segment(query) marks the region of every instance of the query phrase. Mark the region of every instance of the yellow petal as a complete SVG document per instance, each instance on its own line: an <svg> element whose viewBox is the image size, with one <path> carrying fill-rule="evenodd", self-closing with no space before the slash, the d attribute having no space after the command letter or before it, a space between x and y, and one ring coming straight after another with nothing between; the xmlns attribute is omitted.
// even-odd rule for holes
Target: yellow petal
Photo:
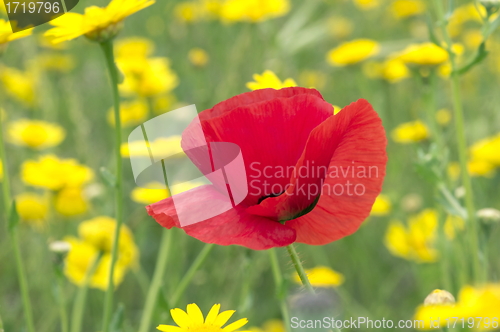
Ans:
<svg viewBox="0 0 500 332"><path fill-rule="evenodd" d="M215 321L219 313L220 308L220 304L214 304L210 310L205 320L205 324L213 324Z"/></svg>
<svg viewBox="0 0 500 332"><path fill-rule="evenodd" d="M187 307L187 313L191 322L191 324L196 325L202 325L204 321L203 315L200 309L197 305L193 303L194 304L188 304Z"/></svg>
<svg viewBox="0 0 500 332"><path fill-rule="evenodd" d="M238 320L228 325L222 329L225 332L232 332L238 329L248 323L248 319L244 318L239 320Z"/></svg>
<svg viewBox="0 0 500 332"><path fill-rule="evenodd" d="M171 309L170 311L172 318L177 325L182 328L186 328L189 327L190 323L191 323L189 315L184 311L182 309L176 308L175 309Z"/></svg>
<svg viewBox="0 0 500 332"><path fill-rule="evenodd" d="M160 325L156 328L159 330L165 332L179 332L183 329L177 326L165 325Z"/></svg>
<svg viewBox="0 0 500 332"><path fill-rule="evenodd" d="M213 325L221 327L223 325L230 319L233 314L234 314L235 310L228 310L219 314L213 323Z"/></svg>

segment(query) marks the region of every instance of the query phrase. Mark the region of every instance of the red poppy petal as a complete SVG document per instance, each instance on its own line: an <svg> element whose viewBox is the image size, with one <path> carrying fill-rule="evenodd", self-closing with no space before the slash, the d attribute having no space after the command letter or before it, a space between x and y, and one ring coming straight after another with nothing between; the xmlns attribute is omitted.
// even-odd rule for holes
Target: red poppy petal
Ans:
<svg viewBox="0 0 500 332"><path fill-rule="evenodd" d="M247 206L257 204L259 198L275 193L283 192L290 179L290 172L296 164L304 149L309 135L312 130L332 115L332 106L317 96L317 93L295 95L289 98L279 98L236 108L232 111L211 119L202 122L203 132L207 142L229 142L237 144L241 149L249 186L249 193L243 203ZM196 131L196 124L187 128L183 134L182 147L186 151L200 144L199 134L200 130ZM281 176L275 173L279 168L284 172ZM269 93L277 93L276 90L270 89ZM308 91L311 89L302 89Z"/></svg>
<svg viewBox="0 0 500 332"><path fill-rule="evenodd" d="M261 89L241 94L233 97L217 104L212 108L201 112L199 116L201 120L207 120L211 118L217 117L225 113L233 110L239 107L246 106L256 103L268 101L279 98L288 98L303 94L310 95L323 99L321 95L317 90L298 87L290 87L277 90L269 88L265 89Z"/></svg>
<svg viewBox="0 0 500 332"><path fill-rule="evenodd" d="M340 140L329 166L329 171L322 188L322 193L316 207L309 213L296 219L286 222L287 226L294 228L297 232L297 242L320 245L335 241L356 231L369 214L376 197L381 192L387 160L386 148L387 140L381 120L377 114L366 100L361 99L344 108L341 112L334 116L335 124L332 128L335 136ZM322 139L332 139L330 136ZM315 153L322 153L319 149Z"/></svg>
<svg viewBox="0 0 500 332"><path fill-rule="evenodd" d="M246 213L243 207L237 206L215 217L182 228L189 235L206 243L215 243L221 245L241 245L256 250L260 250L289 245L295 241L296 237L295 230L287 226L281 224L275 221ZM161 225L167 228L180 227L175 208L171 197L151 205L147 206L148 213ZM196 208L197 202L190 200L189 196L196 196L204 195L207 197L213 195L212 190L214 190L212 186L202 186L183 193L176 195L175 203L178 208L187 208L184 206L180 207L179 204L190 204L186 206ZM193 191L197 191L195 195L193 195Z"/></svg>

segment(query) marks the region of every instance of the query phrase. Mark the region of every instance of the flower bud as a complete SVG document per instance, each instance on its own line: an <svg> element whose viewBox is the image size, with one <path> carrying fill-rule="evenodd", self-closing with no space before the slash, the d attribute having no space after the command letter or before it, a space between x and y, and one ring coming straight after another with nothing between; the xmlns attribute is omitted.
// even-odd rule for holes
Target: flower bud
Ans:
<svg viewBox="0 0 500 332"><path fill-rule="evenodd" d="M455 303L455 299L452 294L447 291L443 290L436 289L425 298L424 303L425 306L434 305L453 304Z"/></svg>

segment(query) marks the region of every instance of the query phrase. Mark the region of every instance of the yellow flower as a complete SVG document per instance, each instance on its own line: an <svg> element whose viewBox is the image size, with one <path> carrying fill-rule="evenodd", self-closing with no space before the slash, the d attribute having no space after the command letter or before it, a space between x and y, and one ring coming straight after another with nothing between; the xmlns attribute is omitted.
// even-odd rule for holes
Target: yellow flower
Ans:
<svg viewBox="0 0 500 332"><path fill-rule="evenodd" d="M476 331L486 331L497 330L500 326L500 284L485 284L487 285L477 287L469 286L464 286L460 291L457 303L448 303L428 305L422 305L417 308L414 319L424 321L423 330L445 327L449 322L450 326L454 323L461 324L463 318L465 327L469 327Z"/></svg>
<svg viewBox="0 0 500 332"><path fill-rule="evenodd" d="M175 108L177 101L176 97L172 94L168 93L167 94L161 95L154 98L153 103L153 113L157 115L159 115L169 111Z"/></svg>
<svg viewBox="0 0 500 332"><path fill-rule="evenodd" d="M393 58L388 60L384 62L382 70L382 77L391 83L395 83L405 79L406 78L410 77L410 72L404 62L397 58Z"/></svg>
<svg viewBox="0 0 500 332"><path fill-rule="evenodd" d="M369 10L371 9L376 8L380 5L380 1L378 0L354 0L354 4L360 9L365 10Z"/></svg>
<svg viewBox="0 0 500 332"><path fill-rule="evenodd" d="M84 165L80 165L75 159L60 159L53 155L45 155L40 157L38 161L32 160L28 160L23 163L21 173L22 180L25 184L54 190L58 190L67 187L79 187L93 179L94 174L92 170Z"/></svg>
<svg viewBox="0 0 500 332"><path fill-rule="evenodd" d="M96 249L105 253L111 253L113 242L114 234L117 224L115 219L105 216L100 216L89 220L83 221L78 227L78 234L81 239L95 247ZM134 242L134 239L131 231L126 225L122 225L120 229L120 241L118 247L118 263L125 267L134 266L137 264L138 256L138 249Z"/></svg>
<svg viewBox="0 0 500 332"><path fill-rule="evenodd" d="M290 9L290 4L289 0L226 0L222 2L219 15L223 21L233 22L237 21L260 22L269 19L286 15Z"/></svg>
<svg viewBox="0 0 500 332"><path fill-rule="evenodd" d="M465 227L465 221L461 218L457 216L449 215L448 215L444 225L444 231L447 238L451 240L455 238L457 229L458 230L463 230Z"/></svg>
<svg viewBox="0 0 500 332"><path fill-rule="evenodd" d="M480 5L476 6L473 2L456 8L450 18L448 24L448 30L452 38L453 37L457 37L461 32L464 24L470 21L474 21L480 24L482 24L483 19L481 18L486 16L486 10L484 6Z"/></svg>
<svg viewBox="0 0 500 332"><path fill-rule="evenodd" d="M245 85L251 90L255 90L268 88L279 89L287 87L294 87L298 84L291 78L287 78L283 82L279 79L275 73L270 70L266 70L262 75L257 74L253 75L254 82L249 82Z"/></svg>
<svg viewBox="0 0 500 332"><path fill-rule="evenodd" d="M64 273L71 282L79 286L83 286L85 283L86 276L96 260L99 256L99 250L91 244L73 237L64 238L65 241L69 243L71 248L64 261ZM91 287L100 289L104 291L108 288L109 274L111 259L111 253L104 253L98 262L94 274L90 277L89 286ZM113 277L114 285L119 285L123 279L127 270L125 266L118 261L115 265L114 273Z"/></svg>
<svg viewBox="0 0 500 332"><path fill-rule="evenodd" d="M3 177L3 164L1 159L0 161L0 181L2 181Z"/></svg>
<svg viewBox="0 0 500 332"><path fill-rule="evenodd" d="M354 28L354 24L350 19L342 17L338 16L340 17L332 17L332 18L328 20L329 33L335 38L339 39L343 39L346 38L351 35Z"/></svg>
<svg viewBox="0 0 500 332"><path fill-rule="evenodd" d="M326 82L326 75L319 71L308 70L304 70L306 71L301 72L299 78L299 80L301 84L301 86L318 89L320 90L321 89L325 86Z"/></svg>
<svg viewBox="0 0 500 332"><path fill-rule="evenodd" d="M88 202L84 196L83 191L80 187L68 187L60 190L56 195L54 203L56 211L62 215L69 217L79 215L85 213L88 209Z"/></svg>
<svg viewBox="0 0 500 332"><path fill-rule="evenodd" d="M367 39L357 39L351 41L340 44L337 48L330 50L327 56L327 60L331 65L336 66L345 66L355 64L365 60L375 55L379 52L380 48L379 44L375 41Z"/></svg>
<svg viewBox="0 0 500 332"><path fill-rule="evenodd" d="M7 130L8 140L12 143L17 145L24 146L39 150L59 145L65 139L65 130L59 125L43 121L35 120L21 119L14 122L12 122L8 125Z"/></svg>
<svg viewBox="0 0 500 332"><path fill-rule="evenodd" d="M438 110L435 116L436 120L440 125L445 126L451 121L452 116L451 112L447 109L442 109Z"/></svg>
<svg viewBox="0 0 500 332"><path fill-rule="evenodd" d="M249 331L254 332L285 332L286 330L282 320L276 319L270 319L272 320L267 320L262 326L262 328L257 327L253 327L249 328Z"/></svg>
<svg viewBox="0 0 500 332"><path fill-rule="evenodd" d="M129 143L122 143L121 148L121 155L124 157L150 157L150 150L156 158L160 158L160 156L176 156L181 157L185 156L184 152L181 146L181 136L176 135L164 138L159 138L152 142L148 142L148 144L144 141L136 141Z"/></svg>
<svg viewBox="0 0 500 332"><path fill-rule="evenodd" d="M48 209L48 203L46 198L40 195L33 193L26 192L18 195L15 198L17 211L21 219L35 226L40 227L45 223L47 215Z"/></svg>
<svg viewBox="0 0 500 332"><path fill-rule="evenodd" d="M0 70L0 78L7 93L25 105L29 107L34 106L35 102L35 91L36 79L32 72L23 72L14 68L2 67Z"/></svg>
<svg viewBox="0 0 500 332"><path fill-rule="evenodd" d="M429 131L426 125L422 121L419 120L411 122L403 123L397 126L391 133L392 138L395 142L403 144L407 144L421 141L427 139L430 135Z"/></svg>
<svg viewBox="0 0 500 332"><path fill-rule="evenodd" d="M203 67L206 66L209 61L209 57L207 52L204 50L200 48L192 48L188 53L188 58L191 63L195 66L199 67Z"/></svg>
<svg viewBox="0 0 500 332"><path fill-rule="evenodd" d="M26 37L27 36L31 35L32 31L32 29L23 30L15 33L12 32L12 30L11 26L9 22L4 20L5 19L0 19L0 55L4 49L4 45L14 40ZM2 5L3 7L3 2Z"/></svg>
<svg viewBox="0 0 500 332"><path fill-rule="evenodd" d="M124 80L120 85L120 91L127 95L137 95L141 97L152 97L169 92L178 86L178 76L171 70L169 59L160 57L139 59L135 57L120 57L116 59L117 66L124 75Z"/></svg>
<svg viewBox="0 0 500 332"><path fill-rule="evenodd" d="M89 38L100 42L108 40L112 38L118 33L121 28L122 21L127 17L153 4L155 0L112 0L107 7L102 8L95 6L86 7L84 15L81 14L69 12L49 22L55 27L49 30L45 34L50 37L54 37L53 42L56 43L74 39L80 36L84 35Z"/></svg>
<svg viewBox="0 0 500 332"><path fill-rule="evenodd" d="M392 3L391 8L392 12L395 17L400 19L418 15L424 13L426 9L426 4L421 0L397 0Z"/></svg>
<svg viewBox="0 0 500 332"><path fill-rule="evenodd" d="M164 184L159 183L155 182L147 183L148 188L144 188L138 187L134 188L131 193L131 199L135 202L142 204L150 204L158 202L170 196L168 189L166 189Z"/></svg>
<svg viewBox="0 0 500 332"><path fill-rule="evenodd" d="M480 29L472 29L464 33L463 38L465 46L470 49L474 50L478 48L481 43L482 43L484 38Z"/></svg>
<svg viewBox="0 0 500 332"><path fill-rule="evenodd" d="M443 48L438 46L433 43L427 42L429 43L416 44L408 46L402 53L399 58L407 64L411 64L423 66L434 66L442 64L448 61L449 57L448 52Z"/></svg>
<svg viewBox="0 0 500 332"><path fill-rule="evenodd" d="M234 310L229 310L219 313L220 308L220 304L213 305L205 319L199 307L194 303L189 305L188 303L186 313L184 310L177 308L170 310L172 318L178 326L166 325L159 325L157 329L164 332L191 332L195 331L214 332L233 332L245 325L249 321L245 318L240 319L224 327L223 327L235 312Z"/></svg>
<svg viewBox="0 0 500 332"><path fill-rule="evenodd" d="M174 9L174 13L175 17L184 22L194 22L199 21L205 18L206 14L204 8L200 2L194 1L187 1L176 4Z"/></svg>
<svg viewBox="0 0 500 332"><path fill-rule="evenodd" d="M500 166L500 133L492 137L486 138L477 142L470 147L469 151L472 160L480 160L485 161L489 163L498 167Z"/></svg>
<svg viewBox="0 0 500 332"><path fill-rule="evenodd" d="M305 271L312 286L319 287L336 287L341 285L344 281L344 276L340 273L339 273L328 267L324 266L319 266L314 268L305 270ZM294 275L294 281L297 283L302 284L299 276L296 272Z"/></svg>
<svg viewBox="0 0 500 332"><path fill-rule="evenodd" d="M35 58L34 64L48 71L51 71L65 73L70 72L75 66L75 62L73 57L69 55L65 54L48 53L44 53Z"/></svg>
<svg viewBox="0 0 500 332"><path fill-rule="evenodd" d="M126 127L131 126L138 125L142 123L146 120L148 113L148 107L145 101L141 99L128 102L122 102L120 105L120 117L122 126ZM107 118L109 123L114 126L115 122L114 115L114 110L112 107L108 112Z"/></svg>
<svg viewBox="0 0 500 332"><path fill-rule="evenodd" d="M145 59L151 55L154 51L155 47L152 41L148 39L139 37L134 37L130 38L127 38L116 40L115 51L116 58L132 58L142 60L140 59Z"/></svg>
<svg viewBox="0 0 500 332"><path fill-rule="evenodd" d="M381 194L376 198L371 210L370 215L377 216L384 216L388 214L391 210L391 203L390 199L387 195Z"/></svg>
<svg viewBox="0 0 500 332"><path fill-rule="evenodd" d="M496 168L494 164L484 160L476 159L477 160L472 159L467 162L467 167L468 171L471 176L475 176L492 177ZM460 164L457 162L453 162L449 164L449 165L447 170L448 174L452 180L456 180L459 178L461 171Z"/></svg>

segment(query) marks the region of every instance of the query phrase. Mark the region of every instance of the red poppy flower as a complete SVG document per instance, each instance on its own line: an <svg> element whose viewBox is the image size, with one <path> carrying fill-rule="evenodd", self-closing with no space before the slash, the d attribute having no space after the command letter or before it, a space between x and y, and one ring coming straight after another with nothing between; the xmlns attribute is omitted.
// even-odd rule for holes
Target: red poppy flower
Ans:
<svg viewBox="0 0 500 332"><path fill-rule="evenodd" d="M381 190L387 161L385 132L380 119L369 103L362 99L347 106L334 116L332 104L327 103L317 90L295 87L278 90L270 89L257 90L236 96L200 113L199 118L207 142L230 142L239 145L244 161L248 185L248 194L242 202L223 214L183 228L187 234L207 243L226 245L235 244L257 249L285 246L295 242L320 245L334 241L355 232L369 214L375 199ZM171 197L146 207L148 213L166 228L181 227ZM176 204L195 204L188 191ZM207 185L195 189L199 195L213 195ZM188 144L189 128L184 131L182 144L185 151Z"/></svg>

